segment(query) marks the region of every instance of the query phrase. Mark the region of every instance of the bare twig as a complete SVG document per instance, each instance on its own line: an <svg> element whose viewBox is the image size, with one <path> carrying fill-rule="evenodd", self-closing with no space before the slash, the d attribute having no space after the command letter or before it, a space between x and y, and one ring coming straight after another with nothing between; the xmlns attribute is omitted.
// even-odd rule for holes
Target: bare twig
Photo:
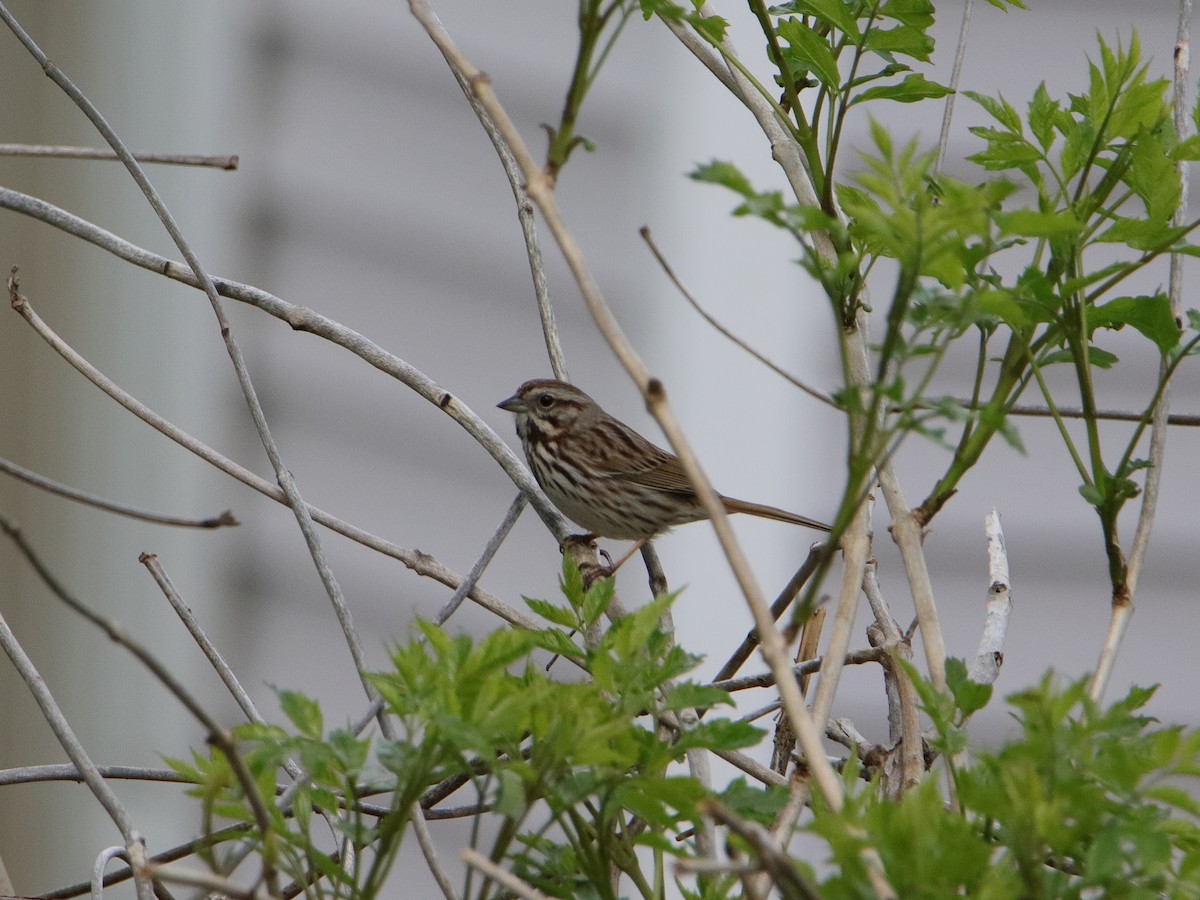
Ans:
<svg viewBox="0 0 1200 900"><path fill-rule="evenodd" d="M0 471L48 492L103 510L136 519L169 526L209 529L230 526L240 524L228 509L218 515L201 519L177 517L144 510L124 504L108 500L52 480L0 457Z"/></svg>
<svg viewBox="0 0 1200 900"><path fill-rule="evenodd" d="M158 431L237 480L279 503L287 503L282 489L247 470L167 421L122 389L79 354L56 334L37 314L24 296L13 293L13 307L47 343L81 374L121 405ZM353 540L398 560L420 575L432 578L452 588L458 588L462 578L428 554L400 547L346 522L316 507L310 506L309 510L315 521ZM513 624L528 628L538 628L537 621L477 587L470 594L471 600Z"/></svg>
<svg viewBox="0 0 1200 900"><path fill-rule="evenodd" d="M824 404L837 408L835 401L825 393L811 387L775 363L755 348L736 335L703 308L691 293L681 282L655 243L648 227L644 226L638 231L669 279L690 306L714 329L748 354L791 384Z"/></svg>
<svg viewBox="0 0 1200 900"><path fill-rule="evenodd" d="M543 335L552 370L557 380L571 381L558 333L546 278L543 259L536 229L533 206L526 192L520 169L506 140L488 111L476 96L463 72L452 68L452 73L497 153L516 201L518 218L525 243Z"/></svg>
<svg viewBox="0 0 1200 900"><path fill-rule="evenodd" d="M241 787L259 828L266 834L272 829L271 819L254 779L237 750L234 738L200 704L186 687L152 654L114 621L96 612L65 588L45 565L17 528L0 516L0 527L13 541L47 588L68 607L104 632L113 641L126 649L146 667L206 729L211 743L219 749L229 762L230 768ZM274 892L277 888L278 874L270 857L263 855L263 879ZM91 774L102 784L104 783L87 757L77 758L72 755L72 760L88 778L88 784L92 786ZM141 864L143 854L134 852L131 847L131 864L136 871ZM38 697L38 688L31 682L30 689ZM97 794L98 799L108 808L105 798ZM51 722L51 718L44 706L43 712Z"/></svg>
<svg viewBox="0 0 1200 900"><path fill-rule="evenodd" d="M145 857L144 840L134 825L126 809L107 783L77 737L41 676L0 613L0 645L29 689L34 699L55 736L93 794L120 831L131 860L139 864ZM10 537L18 548L44 580L50 577L16 526L0 515L0 530ZM139 877L136 882L139 900L151 900L153 895L148 880Z"/></svg>
<svg viewBox="0 0 1200 900"><path fill-rule="evenodd" d="M700 804L702 811L730 829L750 846L759 862L782 892L782 896L807 898L805 900L819 900L820 896L815 887L803 878L795 862L774 839L770 832L760 824L741 818L714 799L704 799Z"/></svg>
<svg viewBox="0 0 1200 900"><path fill-rule="evenodd" d="M760 674L711 682L710 686L729 692L735 692L748 689L773 686L776 677L774 671ZM884 651L874 648L869 648L848 653L844 660L844 665L861 665L869 663L878 663L883 661ZM819 657L793 665L791 672L794 677L805 677L819 672L823 659Z"/></svg>
<svg viewBox="0 0 1200 900"><path fill-rule="evenodd" d="M76 104L122 161L191 269L209 301L246 404L266 455L296 520L319 577L333 607L365 693L373 700L377 692L370 679L364 650L347 603L325 555L322 543L290 470L286 466L273 438L243 355L212 280L188 242L165 203L123 141L97 108L70 79L47 56L1 3L0 17L41 66L44 72ZM380 728L386 736L391 737L391 724L381 717Z"/></svg>
<svg viewBox="0 0 1200 900"><path fill-rule="evenodd" d="M174 611L242 710L248 720L260 723L264 721L252 700L218 650L202 629L191 609L183 600L155 554L142 552L138 559L148 570Z"/></svg>
<svg viewBox="0 0 1200 900"><path fill-rule="evenodd" d="M952 91L946 96L936 158L933 171L935 177L941 173L948 144L956 94L960 80L967 44L967 37L972 14L973 0L965 0L963 13L949 87Z"/></svg>
<svg viewBox="0 0 1200 900"><path fill-rule="evenodd" d="M434 623L440 626L454 613L465 598L469 596L481 576L499 548L508 535L526 505L527 500L524 494L518 494L511 504L499 526L489 539L480 555L466 576L447 602L434 618Z"/></svg>
<svg viewBox="0 0 1200 900"><path fill-rule="evenodd" d="M821 560L826 545L817 543L810 546L807 557L771 605L770 612L773 621L777 621L791 604L815 571ZM719 682L733 677L753 652L759 642L756 628L750 631L738 647L714 677L714 681Z"/></svg>
<svg viewBox="0 0 1200 900"><path fill-rule="evenodd" d="M19 157L55 157L79 159L116 161L120 158L112 149L54 145L39 145L0 143L0 156ZM236 155L213 155L146 153L134 153L132 158L142 163L163 164L217 168L225 170L237 170L240 158Z"/></svg>
<svg viewBox="0 0 1200 900"><path fill-rule="evenodd" d="M176 861L203 849L243 834L248 830L249 826L243 822L215 830L202 837L177 845L148 858L147 862L158 863ZM87 893L92 883L84 881L69 885L50 891L39 894L39 900L66 900ZM127 881L136 874L129 868L124 868L107 873L101 881L104 888Z"/></svg>
<svg viewBox="0 0 1200 900"><path fill-rule="evenodd" d="M1081 419L1090 415L1099 420L1139 422L1143 419L1145 413L1119 410L1097 410L1093 413L1087 413L1079 407L1056 406L1054 410L1045 407L1022 405L1015 405L1008 410L1009 414L1021 416L1054 418L1057 412L1058 418L1070 418ZM1177 426L1200 427L1200 415L1180 414L1169 414L1165 424ZM963 404L970 409L970 402Z"/></svg>
<svg viewBox="0 0 1200 900"><path fill-rule="evenodd" d="M107 848L98 854L93 864L91 882L91 894L92 900L102 900L105 872L108 865L114 858L122 860L129 866L130 858L124 847L116 846Z"/></svg>
<svg viewBox="0 0 1200 900"><path fill-rule="evenodd" d="M447 874L438 857L437 850L429 830L425 810L420 806L419 802L415 802L410 809L409 816L410 823L427 866L435 881L446 900L457 900L457 896Z"/></svg>
<svg viewBox="0 0 1200 900"><path fill-rule="evenodd" d="M248 304L286 323L294 330L313 334L350 351L369 364L396 379L442 411L469 433L526 495L550 531L560 543L572 530L546 497L523 462L492 429L458 398L420 371L359 333L308 308L289 303L261 289L226 279L218 279L214 282L220 295ZM152 253L60 208L32 196L0 187L0 206L29 216L89 242L130 263L190 286L199 287L199 281L191 270L165 257Z"/></svg>
<svg viewBox="0 0 1200 900"><path fill-rule="evenodd" d="M998 676L1003 660L1003 651L1009 619L1013 608L1007 554L999 513L994 508L985 519L989 567L989 586L986 597L985 623L978 650L975 657L968 666L968 676L972 681L982 684L993 684Z"/></svg>
<svg viewBox="0 0 1200 900"><path fill-rule="evenodd" d="M141 873L155 880L201 888L218 895L236 900L277 900L281 893L277 890L270 890L264 885L245 887L214 873L168 864L148 863L136 869Z"/></svg>
<svg viewBox="0 0 1200 900"><path fill-rule="evenodd" d="M863 588L883 637L883 648L889 653L885 666L895 687L896 717L899 723L900 777L897 783L889 784L893 797L919 784L923 778L925 771L918 696L911 680L900 666L896 664L895 659L911 660L911 646L901 631L884 600L877 576L875 560L871 559L865 569ZM889 722L893 719L893 712L889 709Z"/></svg>
<svg viewBox="0 0 1200 900"><path fill-rule="evenodd" d="M548 896L506 870L488 858L472 848L464 848L459 852L460 859L469 866L476 869L482 873L489 879L496 882L514 895L525 900L549 900Z"/></svg>
<svg viewBox="0 0 1200 900"><path fill-rule="evenodd" d="M785 706L795 725L803 749L812 758L812 770L823 794L832 807L839 810L843 800L840 782L821 752L821 737L810 717L794 680L787 679L791 664L754 575L727 520L726 513L666 402L666 390L658 379L652 378L620 328L583 258L583 253L559 214L550 178L539 168L491 88L488 78L461 54L424 0L410 0L410 8L453 69L458 69L487 110L511 148L525 178L529 197L536 203L573 274L595 323L617 358L641 390L647 406L661 426L710 517L713 528L753 614L762 641L761 650L769 665L777 672Z"/></svg>

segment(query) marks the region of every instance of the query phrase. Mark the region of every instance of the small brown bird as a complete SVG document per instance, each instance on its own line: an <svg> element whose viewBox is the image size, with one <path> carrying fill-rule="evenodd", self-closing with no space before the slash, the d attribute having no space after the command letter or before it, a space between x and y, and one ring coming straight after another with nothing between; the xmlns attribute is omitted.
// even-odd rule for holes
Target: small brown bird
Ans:
<svg viewBox="0 0 1200 900"><path fill-rule="evenodd" d="M606 413L591 397L571 384L551 379L536 379L523 383L514 395L497 405L515 414L517 432L534 476L552 502L564 514L596 536L644 542L677 525L708 518L677 457L650 442L628 426ZM720 496L727 513L744 513L829 531L830 525L771 506Z"/></svg>

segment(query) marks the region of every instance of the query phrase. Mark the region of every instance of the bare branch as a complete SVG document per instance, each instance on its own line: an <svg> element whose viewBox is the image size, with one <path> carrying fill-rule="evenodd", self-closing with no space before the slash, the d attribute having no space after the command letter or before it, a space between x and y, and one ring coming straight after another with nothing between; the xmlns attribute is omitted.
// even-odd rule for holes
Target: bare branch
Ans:
<svg viewBox="0 0 1200 900"><path fill-rule="evenodd" d="M105 633L109 638L127 650L146 667L207 730L209 741L223 753L246 798L259 828L267 833L272 827L269 814L254 779L237 750L234 738L199 703L187 688L152 654L114 621L96 612L65 588L48 569L17 528L1 516L0 527L13 541L47 588L68 607ZM108 790L102 797L93 784L93 777L98 784L105 785L85 753L77 758L68 747L54 722L52 713L62 716L56 707L47 708L42 702L41 692L53 703L43 682L39 685L27 680L31 690L72 760L85 776L97 797L113 816L118 809L124 817L119 805L110 809L108 803L117 800ZM270 859L263 856L263 879L274 890L277 886L277 874ZM126 816L122 820L130 829L129 833L114 816L127 840L127 846L131 845L130 835L136 836ZM140 867L143 854L131 850L131 864L136 871ZM10 636L5 623L0 618L0 627ZM20 650L13 637L14 649Z"/></svg>
<svg viewBox="0 0 1200 900"><path fill-rule="evenodd" d="M973 0L965 0L963 14L949 86L952 90L946 95L935 164L932 172L936 178L943 168L953 114L955 99L960 81L967 43L967 37L973 9Z"/></svg>
<svg viewBox="0 0 1200 900"><path fill-rule="evenodd" d="M702 318L719 333L779 376L815 399L834 408L838 408L833 399L823 392L811 387L781 367L736 335L705 310L681 282L655 243L648 227L644 226L638 231L669 279L683 297Z"/></svg>
<svg viewBox="0 0 1200 900"><path fill-rule="evenodd" d="M0 143L0 156L15 157L51 157L115 161L121 158L110 149L55 145L39 145ZM213 155L146 153L133 153L133 158L141 163L163 164L215 168L229 171L238 169L239 159L237 155Z"/></svg>
<svg viewBox="0 0 1200 900"><path fill-rule="evenodd" d="M994 508L985 519L989 567L989 586L986 597L985 625L976 655L968 667L968 676L972 681L982 684L993 684L998 676L1003 660L1003 652L1008 623L1013 607L1010 585L1007 553L999 513Z"/></svg>
<svg viewBox="0 0 1200 900"><path fill-rule="evenodd" d="M13 307L52 348L80 373L118 403L158 431L237 480L279 503L287 504L281 488L247 470L167 421L122 389L79 354L56 334L34 311L26 298L19 294L13 294ZM462 578L425 552L403 548L348 523L316 507L308 506L315 521L353 540L398 560L420 575L432 578L452 588L458 588ZM535 629L539 627L534 619L477 587L469 593L472 600L512 624Z"/></svg>
<svg viewBox="0 0 1200 900"><path fill-rule="evenodd" d="M825 548L824 544L816 543L810 546L807 557L772 604L770 612L773 621L777 621L791 604L820 564ZM742 643L734 652L714 677L714 681L723 681L730 678L737 673L759 643L757 629L749 631Z"/></svg>
<svg viewBox="0 0 1200 900"><path fill-rule="evenodd" d="M0 457L0 471L48 492L103 510L139 520L170 526L208 529L239 525L231 511L227 510L216 516L199 519L177 517L139 509L128 505L108 500L52 480Z"/></svg>
<svg viewBox="0 0 1200 900"><path fill-rule="evenodd" d="M463 848L458 855L469 866L476 869L518 897L528 900L549 900L548 896L520 879L478 852L471 848Z"/></svg>
<svg viewBox="0 0 1200 900"><path fill-rule="evenodd" d="M773 671L760 674L712 682L710 686L730 692L735 692L748 689L773 686L776 677ZM844 659L844 665L861 665L869 663L878 663L883 661L884 651L874 648L869 648L848 653ZM823 659L819 657L792 665L791 675L798 678L818 673Z"/></svg>
<svg viewBox="0 0 1200 900"><path fill-rule="evenodd" d="M440 626L454 613L462 602L471 592L503 542L507 537L524 508L527 502L524 494L518 494L511 504L498 528L489 539L480 555L464 579L444 606L434 618L434 623Z"/></svg>
<svg viewBox="0 0 1200 900"><path fill-rule="evenodd" d="M293 477L286 465L272 436L241 350L212 281L159 194L120 137L96 107L71 80L52 62L7 10L0 6L0 17L40 65L45 73L76 104L122 161L191 269L208 299L252 420L279 484L295 517L320 579L329 597L366 694L373 699L378 693L370 680L364 651L345 598L328 562L319 536ZM386 719L380 719L380 727L385 735L391 737L391 725Z"/></svg>
<svg viewBox="0 0 1200 900"><path fill-rule="evenodd" d="M83 778L90 790L120 831L132 859L140 862L144 857L144 840L134 825L126 809L107 783L77 737L41 676L0 613L0 645L29 689L34 699L59 743ZM0 530L10 537L17 547L43 579L53 584L53 579L43 567L17 527L0 515ZM150 900L152 892L147 881L140 878L136 880L139 900Z"/></svg>
<svg viewBox="0 0 1200 900"><path fill-rule="evenodd" d="M231 280L217 279L215 284L220 295L252 306L288 324L292 329L313 334L350 351L369 364L401 382L446 414L468 432L493 458L510 478L526 495L550 531L560 543L572 530L544 494L523 462L492 429L458 398L420 371L359 333L308 308L289 303L263 290ZM187 267L137 246L87 221L35 197L0 187L0 206L29 216L89 242L130 263L193 287L200 286L196 276Z"/></svg>
<svg viewBox="0 0 1200 900"><path fill-rule="evenodd" d="M785 707L795 724L800 742L811 761L813 773L828 803L839 810L843 800L840 782L821 752L821 736L808 713L796 682L787 678L791 664L754 575L727 520L726 513L667 404L665 388L658 379L652 378L619 326L583 258L582 251L560 217L549 176L538 167L492 90L489 79L461 54L424 0L409 0L411 9L452 68L458 70L491 116L511 148L525 178L529 197L536 203L575 278L594 321L611 349L641 390L649 409L661 426L710 517L715 532L753 614L762 642L760 649L768 663L777 673Z"/></svg>

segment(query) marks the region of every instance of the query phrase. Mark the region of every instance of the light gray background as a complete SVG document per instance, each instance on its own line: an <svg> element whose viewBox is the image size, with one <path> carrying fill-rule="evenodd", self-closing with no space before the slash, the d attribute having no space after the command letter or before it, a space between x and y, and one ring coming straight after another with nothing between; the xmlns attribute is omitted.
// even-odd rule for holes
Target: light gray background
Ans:
<svg viewBox="0 0 1200 900"><path fill-rule="evenodd" d="M420 368L511 437L510 417L493 407L524 379L548 374L511 195L493 153L441 59L402 3L343 1L70 4L21 1L11 7L52 58L90 95L134 149L241 154L238 173L154 168L151 173L209 271L255 284L352 326ZM785 385L716 335L675 295L636 234L647 224L681 277L714 313L802 379L833 390L838 376L826 303L799 273L790 241L761 223L729 219L733 196L683 177L698 161L733 159L762 186L784 186L752 121L658 23L631 22L579 123L598 151L577 153L560 182L560 203L621 322L669 394L716 484L727 493L829 517L838 498L845 438L839 418ZM152 645L227 723L239 717L136 558L153 550L263 708L274 711L271 683L319 696L332 724L357 717L364 704L332 615L290 513L214 472L113 406L11 316L0 323L0 455L90 491L182 515L233 509L245 525L213 534L182 533L113 518L0 479L0 502L69 586ZM515 493L498 468L443 414L351 356L247 308L228 307L283 454L308 500L465 573ZM978 640L986 581L982 517L995 504L1004 516L1017 605L998 691L1026 686L1050 666L1077 677L1093 665L1109 616L1100 530L1049 421L1022 422L1028 456L997 444L938 519L927 548L950 653L969 656ZM0 265L19 264L33 306L88 358L157 411L270 478L204 298L31 221L0 214ZM131 659L55 602L6 543L0 544L0 606L97 762L152 764L202 743L202 732ZM1156 73L1169 74L1175 4L1090 1L1006 14L978 3L962 86L1005 95L1019 107L1043 78L1056 97L1081 88L1097 30L1113 43L1136 27ZM1164 719L1195 724L1196 435L1172 433L1161 509L1134 619L1110 695L1132 684L1164 683L1152 709ZM468 56L488 73L531 146L545 148L537 123L556 120L572 57L572 3L453 1L434 5ZM18 891L34 893L85 877L95 854L119 836L82 786L60 785L0 789L0 849ZM140 195L115 163L0 159L0 182L47 199L151 249L176 255ZM711 674L750 624L709 529L696 524L658 542L672 584L688 585L675 614L681 643L710 657L698 675ZM332 534L325 543L375 665L418 615L431 616L449 592ZM0 35L0 105L8 141L98 144L89 125L6 33ZM573 377L614 413L659 439L635 392L603 346L548 241L549 276ZM483 581L507 601L555 594L559 551L528 512ZM64 759L17 676L0 664L0 768ZM118 785L155 852L193 833L199 820L170 787ZM736 522L768 594L785 582L812 535L770 522ZM834 707L871 737L883 737L878 672L851 669ZM1155 362L1136 335L1106 343L1136 363L1123 377L1101 376L1106 406L1128 407L1147 393ZM932 445L913 440L898 459L910 501L918 502L947 457ZM876 108L901 138L935 141L941 106ZM884 590L903 620L912 610L881 514L877 542ZM948 2L940 12L937 77L947 78L961 7ZM948 158L960 159L980 146L965 130L984 116L961 98ZM762 40L734 3L727 5L743 55L753 57ZM977 718L978 735L997 738L1012 726L999 703ZM631 565L619 582L627 603L645 598L644 577ZM1175 409L1195 413L1195 371L1177 382ZM495 621L465 608L453 625L480 631ZM437 824L450 856L463 828ZM961 358L940 384L951 391L968 360ZM410 896L424 896L424 870L414 870ZM1159 269L1137 287L1149 291L1166 280ZM952 163L951 173L977 179L980 172Z"/></svg>

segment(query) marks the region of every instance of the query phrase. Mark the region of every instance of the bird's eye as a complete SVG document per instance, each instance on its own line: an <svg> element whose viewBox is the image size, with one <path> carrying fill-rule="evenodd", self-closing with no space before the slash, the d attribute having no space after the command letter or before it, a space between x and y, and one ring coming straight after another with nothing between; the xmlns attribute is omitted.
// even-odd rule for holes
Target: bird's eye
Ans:
<svg viewBox="0 0 1200 900"><path fill-rule="evenodd" d="M553 397L548 393L543 393L537 398L537 402L540 407L544 409L548 409L553 405L554 401Z"/></svg>

